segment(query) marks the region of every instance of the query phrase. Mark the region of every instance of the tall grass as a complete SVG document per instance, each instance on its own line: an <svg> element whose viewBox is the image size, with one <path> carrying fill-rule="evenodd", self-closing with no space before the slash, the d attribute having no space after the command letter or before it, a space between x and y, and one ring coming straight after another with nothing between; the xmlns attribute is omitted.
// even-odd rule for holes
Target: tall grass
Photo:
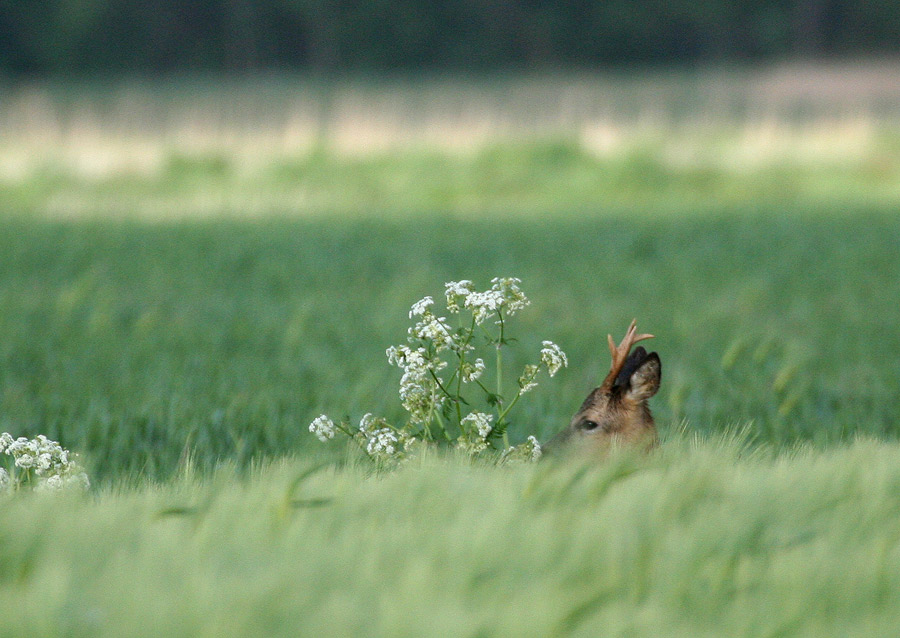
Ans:
<svg viewBox="0 0 900 638"><path fill-rule="evenodd" d="M652 402L663 429L684 419L701 432L748 421L762 442L843 441L860 432L896 438L900 405L895 390L900 342L896 334L900 222L888 211L864 208L811 211L745 208L724 215L672 215L661 218L598 213L582 217L549 214L542 219L479 221L427 217L390 221L287 220L171 223L2 221L0 236L0 337L2 429L27 434L42 432L94 457L98 476L114 477L125 471L168 477L188 449L205 468L224 458L248 459L303 450L311 438L304 427L318 413L344 410L355 419L368 410L399 418L395 376L384 358L384 348L405 338L408 305L450 280L466 278L485 283L494 275L518 275L534 304L519 317L520 347L536 353L541 338L553 339L569 353L570 367L523 405L522 422L513 426L512 436L547 435L568 419L608 363L604 335L621 332L633 316L653 334L663 362L663 388Z"/></svg>
<svg viewBox="0 0 900 638"><path fill-rule="evenodd" d="M368 478L358 470L310 472L300 460L264 466L242 480L226 469L202 484L186 478L163 487L103 494L93 502L75 498L23 498L3 500L0 534L4 539L0 567L0 628L9 636L271 636L275 635L466 636L722 636L893 635L900 598L899 518L900 448L866 441L829 452L799 452L789 456L744 452L739 440L695 441L676 435L655 456L644 459L622 456L597 464L492 469L433 459L382 478Z"/></svg>

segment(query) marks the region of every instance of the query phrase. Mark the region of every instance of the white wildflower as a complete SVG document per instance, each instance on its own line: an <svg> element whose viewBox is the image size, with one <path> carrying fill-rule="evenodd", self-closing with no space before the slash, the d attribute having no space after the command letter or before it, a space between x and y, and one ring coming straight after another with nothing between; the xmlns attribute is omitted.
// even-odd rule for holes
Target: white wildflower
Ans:
<svg viewBox="0 0 900 638"><path fill-rule="evenodd" d="M457 313L461 310L459 304L461 300L465 300L473 291L473 283L468 280L459 281L453 281L445 283L445 292L447 303L447 308L450 313Z"/></svg>
<svg viewBox="0 0 900 638"><path fill-rule="evenodd" d="M8 489L9 489L11 481L9 474L4 468L0 468L0 493Z"/></svg>
<svg viewBox="0 0 900 638"><path fill-rule="evenodd" d="M47 452L43 452L37 457L36 464L36 470L38 474L40 474L49 470L53 464L53 460L51 454Z"/></svg>
<svg viewBox="0 0 900 638"><path fill-rule="evenodd" d="M494 416L483 413L477 412L472 412L462 419L460 425L462 429L462 433L457 440L457 446L466 453L473 456L487 449L487 437L491 432L493 428L491 424Z"/></svg>
<svg viewBox="0 0 900 638"><path fill-rule="evenodd" d="M369 434L366 448L367 453L371 456L376 458L387 459L397 456L399 452L398 438L390 428L381 428L373 431Z"/></svg>
<svg viewBox="0 0 900 638"><path fill-rule="evenodd" d="M400 395L402 405L410 415L410 422L415 423L425 423L442 408L444 401L443 395L439 394L435 383L431 382L424 385L413 383L401 384Z"/></svg>
<svg viewBox="0 0 900 638"><path fill-rule="evenodd" d="M6 452L6 450L14 441L13 437L9 433L5 432L0 435L0 453Z"/></svg>
<svg viewBox="0 0 900 638"><path fill-rule="evenodd" d="M435 303L431 296L427 296L413 304L409 313L409 318L413 318L415 316L423 316L429 310L427 309Z"/></svg>
<svg viewBox="0 0 900 638"><path fill-rule="evenodd" d="M392 346L385 350L390 364L403 368L406 372L413 371L416 373L426 374L429 367L427 355L427 351L421 347L414 350L404 345Z"/></svg>
<svg viewBox="0 0 900 638"><path fill-rule="evenodd" d="M442 317L438 318L428 312L423 318L412 327L408 331L411 340L429 340L433 342L437 351L439 352L450 347L453 343L453 339L446 327L446 318Z"/></svg>
<svg viewBox="0 0 900 638"><path fill-rule="evenodd" d="M542 457L542 451L539 441L533 436L528 436L526 441L516 446L507 448L501 455L500 459L500 463L517 463L536 462Z"/></svg>
<svg viewBox="0 0 900 638"><path fill-rule="evenodd" d="M364 435L368 436L369 431L376 420L372 413L366 413L361 419L359 423L359 431Z"/></svg>
<svg viewBox="0 0 900 638"><path fill-rule="evenodd" d="M37 444L25 437L20 437L9 444L6 450L6 454L14 456L22 454L32 454L37 453Z"/></svg>
<svg viewBox="0 0 900 638"><path fill-rule="evenodd" d="M432 376L447 366L446 362L436 358L429 358L427 351L421 347L415 350L402 345L389 347L386 352L390 363L401 367L404 371L400 381L399 393L403 406L410 414L413 423L423 423L428 421L433 413L442 407L444 397L440 394L436 376Z"/></svg>
<svg viewBox="0 0 900 638"><path fill-rule="evenodd" d="M527 443L531 445L531 459L534 463L539 460L543 454L541 446L537 439L533 435L529 435L527 439Z"/></svg>
<svg viewBox="0 0 900 638"><path fill-rule="evenodd" d="M34 474L39 480L25 474L27 482L41 490L46 483L52 486L58 483L79 485L85 489L90 486L88 478L79 465L69 458L69 453L57 442L49 439L43 435L38 435L34 440L23 437L14 440L7 432L0 436L0 450L13 457L15 467L25 470L34 470ZM12 484L12 477L3 469L4 475L0 477L0 483Z"/></svg>
<svg viewBox="0 0 900 638"><path fill-rule="evenodd" d="M469 424L475 428L481 438L486 438L493 429L491 423L494 417L491 415L479 412L472 412L461 419L461 425Z"/></svg>
<svg viewBox="0 0 900 638"><path fill-rule="evenodd" d="M547 366L548 373L552 378L561 367L567 367L568 362L565 353L561 350L559 346L550 341L543 341L540 355L542 363Z"/></svg>
<svg viewBox="0 0 900 638"><path fill-rule="evenodd" d="M473 292L468 295L465 300L465 307L473 312L475 323L480 325L492 314L502 307L504 299L502 293L496 290L489 290L482 292Z"/></svg>
<svg viewBox="0 0 900 638"><path fill-rule="evenodd" d="M517 311L527 306L530 302L519 287L522 279L511 277L502 278L497 277L492 280L492 290L500 294L507 315L512 315Z"/></svg>
<svg viewBox="0 0 900 638"><path fill-rule="evenodd" d="M321 442L325 442L335 436L335 426L331 419L323 414L313 420L309 427L309 431L317 436Z"/></svg>
<svg viewBox="0 0 900 638"><path fill-rule="evenodd" d="M461 379L463 383L469 383L476 380L481 377L485 369L485 364L482 358L476 358L475 362L463 362L461 369Z"/></svg>
<svg viewBox="0 0 900 638"><path fill-rule="evenodd" d="M488 447L485 439L467 434L460 436L457 440L457 446L459 449L472 456L476 455L484 451Z"/></svg>
<svg viewBox="0 0 900 638"><path fill-rule="evenodd" d="M527 364L524 369L522 374L518 380L518 384L520 389L520 393L524 394L535 388L538 384L534 380L539 370L539 366L532 364Z"/></svg>

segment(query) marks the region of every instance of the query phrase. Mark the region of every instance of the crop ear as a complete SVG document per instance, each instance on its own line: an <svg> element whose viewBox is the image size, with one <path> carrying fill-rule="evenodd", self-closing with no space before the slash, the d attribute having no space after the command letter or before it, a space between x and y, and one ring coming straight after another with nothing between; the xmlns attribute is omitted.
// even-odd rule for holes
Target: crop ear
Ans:
<svg viewBox="0 0 900 638"><path fill-rule="evenodd" d="M645 401L654 395L658 391L661 377L661 363L657 353L653 352L646 356L644 360L631 374L628 381L628 388L625 395L626 399L638 403Z"/></svg>

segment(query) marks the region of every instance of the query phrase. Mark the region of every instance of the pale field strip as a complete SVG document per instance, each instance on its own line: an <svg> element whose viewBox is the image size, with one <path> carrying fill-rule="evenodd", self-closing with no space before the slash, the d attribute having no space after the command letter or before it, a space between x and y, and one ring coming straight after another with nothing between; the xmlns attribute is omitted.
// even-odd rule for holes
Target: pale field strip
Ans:
<svg viewBox="0 0 900 638"><path fill-rule="evenodd" d="M29 83L4 88L0 110L0 180L22 180L49 166L86 179L101 179L119 174L152 175L160 170L172 153L227 156L237 169L251 173L276 158L301 156L319 147L345 155L364 155L411 148L466 153L496 142L550 139L568 139L601 156L615 155L640 146L651 146L672 164L706 163L739 167L785 161L818 163L859 159L873 152L879 131L900 128L900 63L876 63L834 66L786 65L756 70L683 73L669 72L588 76L366 81L362 79L325 82L285 77L206 82L178 81L125 82L102 86Z"/></svg>

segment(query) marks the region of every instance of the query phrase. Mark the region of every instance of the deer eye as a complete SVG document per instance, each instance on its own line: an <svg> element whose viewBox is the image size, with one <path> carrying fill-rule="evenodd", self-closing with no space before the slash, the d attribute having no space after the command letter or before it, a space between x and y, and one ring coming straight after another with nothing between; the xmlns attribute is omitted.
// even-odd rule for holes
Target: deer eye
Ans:
<svg viewBox="0 0 900 638"><path fill-rule="evenodd" d="M584 420L581 425L583 430L587 431L591 431L595 430L599 428L599 424L597 422L590 420Z"/></svg>

